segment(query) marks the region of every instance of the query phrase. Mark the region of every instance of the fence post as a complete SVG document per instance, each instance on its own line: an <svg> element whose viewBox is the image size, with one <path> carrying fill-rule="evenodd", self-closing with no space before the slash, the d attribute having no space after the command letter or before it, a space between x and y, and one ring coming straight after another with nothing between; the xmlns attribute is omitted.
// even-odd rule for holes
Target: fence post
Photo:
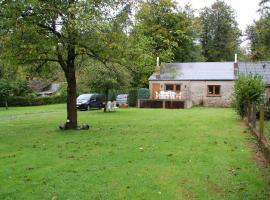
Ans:
<svg viewBox="0 0 270 200"><path fill-rule="evenodd" d="M166 104L165 100L162 100L162 105L163 109L166 108Z"/></svg>
<svg viewBox="0 0 270 200"><path fill-rule="evenodd" d="M248 125L250 123L251 119L251 105L249 102L247 105L247 115Z"/></svg>
<svg viewBox="0 0 270 200"><path fill-rule="evenodd" d="M252 119L251 124L254 129L255 127L256 129L256 105L253 101L252 106L252 110L251 114L252 112L251 121Z"/></svg>
<svg viewBox="0 0 270 200"><path fill-rule="evenodd" d="M264 132L264 106L263 103L260 107L260 137L259 135L260 139L262 139Z"/></svg>

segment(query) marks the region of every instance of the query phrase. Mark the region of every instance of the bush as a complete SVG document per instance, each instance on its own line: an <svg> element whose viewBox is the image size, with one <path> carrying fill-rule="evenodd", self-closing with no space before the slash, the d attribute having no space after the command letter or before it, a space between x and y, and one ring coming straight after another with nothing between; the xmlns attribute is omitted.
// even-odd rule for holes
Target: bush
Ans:
<svg viewBox="0 0 270 200"><path fill-rule="evenodd" d="M109 90L108 97L108 101L115 101L116 99L117 94L115 90Z"/></svg>
<svg viewBox="0 0 270 200"><path fill-rule="evenodd" d="M148 88L140 88L138 91L138 99L149 99L150 95L150 92Z"/></svg>
<svg viewBox="0 0 270 200"><path fill-rule="evenodd" d="M33 92L29 86L27 81L23 80L18 80L14 82L13 85L13 95L16 96L26 96L31 93L33 93Z"/></svg>
<svg viewBox="0 0 270 200"><path fill-rule="evenodd" d="M258 104L263 102L264 98L265 86L261 76L255 75L249 74L251 75L240 75L237 80L234 87L234 101L233 103L236 110L241 117L244 117L246 114L246 109L248 104L254 103Z"/></svg>
<svg viewBox="0 0 270 200"><path fill-rule="evenodd" d="M11 106L32 106L45 105L52 104L65 103L66 101L66 96L62 95L58 95L58 96L39 97L32 96L28 96L22 97L23 96L15 97L17 96L12 96L8 98L8 105ZM0 99L0 105L1 107L5 106L4 100Z"/></svg>
<svg viewBox="0 0 270 200"><path fill-rule="evenodd" d="M129 92L128 101L128 105L131 107L136 107L137 103L138 95L138 90L136 89L131 89Z"/></svg>

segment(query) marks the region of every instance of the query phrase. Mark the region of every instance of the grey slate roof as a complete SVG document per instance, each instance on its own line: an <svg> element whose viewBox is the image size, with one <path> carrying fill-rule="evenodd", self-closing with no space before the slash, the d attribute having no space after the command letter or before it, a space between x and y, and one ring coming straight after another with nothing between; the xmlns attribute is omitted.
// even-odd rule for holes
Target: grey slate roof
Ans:
<svg viewBox="0 0 270 200"><path fill-rule="evenodd" d="M240 62L238 66L239 74L257 74L263 77L263 79L266 85L270 85L270 61L267 61L263 62L252 63L248 62Z"/></svg>
<svg viewBox="0 0 270 200"><path fill-rule="evenodd" d="M149 81L168 80L235 80L233 62L199 62L197 63L170 63L164 64L164 69L161 70L160 78L157 78L155 73L150 76Z"/></svg>

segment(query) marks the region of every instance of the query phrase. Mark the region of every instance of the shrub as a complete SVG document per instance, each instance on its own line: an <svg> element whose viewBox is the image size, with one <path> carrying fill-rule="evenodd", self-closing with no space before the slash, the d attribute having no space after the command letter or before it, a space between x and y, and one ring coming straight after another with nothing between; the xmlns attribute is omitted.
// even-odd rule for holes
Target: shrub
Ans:
<svg viewBox="0 0 270 200"><path fill-rule="evenodd" d="M131 89L129 92L128 101L128 105L131 107L136 107L137 103L138 95L138 90L136 89Z"/></svg>
<svg viewBox="0 0 270 200"><path fill-rule="evenodd" d="M8 98L12 92L13 88L11 84L10 84L8 80L4 79L0 80L0 95L1 99L3 102L7 110L8 106Z"/></svg>
<svg viewBox="0 0 270 200"><path fill-rule="evenodd" d="M149 99L150 93L149 89L147 88L140 88L138 91L138 99Z"/></svg>
<svg viewBox="0 0 270 200"><path fill-rule="evenodd" d="M263 101L264 100L264 96L265 86L261 76L255 75L250 74L248 75L239 75L234 87L234 100L233 105L240 116L243 117L246 115L246 108L248 104L252 103L256 103L257 105Z"/></svg>
<svg viewBox="0 0 270 200"><path fill-rule="evenodd" d="M59 95L55 96L42 97L28 96L21 96L17 97L15 96L11 96L8 98L8 102L9 106L34 106L52 104L62 103L66 102L66 96L62 95ZM1 99L0 100L0 105L1 107L5 106L5 102Z"/></svg>
<svg viewBox="0 0 270 200"><path fill-rule="evenodd" d="M116 97L117 95L115 90L109 90L108 95L107 99L108 97L108 101L115 101L116 99Z"/></svg>
<svg viewBox="0 0 270 200"><path fill-rule="evenodd" d="M30 88L28 82L24 80L18 80L14 82L13 85L13 95L16 96L26 96L31 93L33 93L33 92Z"/></svg>

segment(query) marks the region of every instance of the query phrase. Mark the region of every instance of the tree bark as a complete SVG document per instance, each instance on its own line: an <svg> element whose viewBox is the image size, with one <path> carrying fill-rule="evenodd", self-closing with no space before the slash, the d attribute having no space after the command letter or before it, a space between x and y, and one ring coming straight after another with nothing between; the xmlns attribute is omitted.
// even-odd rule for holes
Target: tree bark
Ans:
<svg viewBox="0 0 270 200"><path fill-rule="evenodd" d="M7 96L3 97L5 98L5 107L7 111L8 109L8 105Z"/></svg>
<svg viewBox="0 0 270 200"><path fill-rule="evenodd" d="M105 103L104 112L107 112L107 108L108 98L109 91L110 90L106 89L105 94Z"/></svg>
<svg viewBox="0 0 270 200"><path fill-rule="evenodd" d="M65 76L67 81L67 116L66 129L76 129L77 127L77 110L76 105L77 91L76 78L75 59L76 57L75 52L74 39L75 38L71 37L71 44L68 45L68 53L67 57L66 66L63 66L65 72Z"/></svg>
<svg viewBox="0 0 270 200"><path fill-rule="evenodd" d="M65 74L67 82L67 118L66 129L76 129L78 124L77 121L77 114L76 101L77 95L76 74L76 69L75 65L76 53L75 47L76 43L76 31L75 27L71 26L68 26L68 40L67 51L66 68L64 65L62 68L64 67ZM71 11L70 11L68 16L69 20L74 20L75 18L75 14ZM70 5L74 4L75 2L74 0L70 0L68 1Z"/></svg>
<svg viewBox="0 0 270 200"><path fill-rule="evenodd" d="M77 128L77 115L76 100L77 96L76 81L75 69L73 69L67 68L68 72L64 73L66 74L67 86L67 119L66 128L69 129L73 129Z"/></svg>

